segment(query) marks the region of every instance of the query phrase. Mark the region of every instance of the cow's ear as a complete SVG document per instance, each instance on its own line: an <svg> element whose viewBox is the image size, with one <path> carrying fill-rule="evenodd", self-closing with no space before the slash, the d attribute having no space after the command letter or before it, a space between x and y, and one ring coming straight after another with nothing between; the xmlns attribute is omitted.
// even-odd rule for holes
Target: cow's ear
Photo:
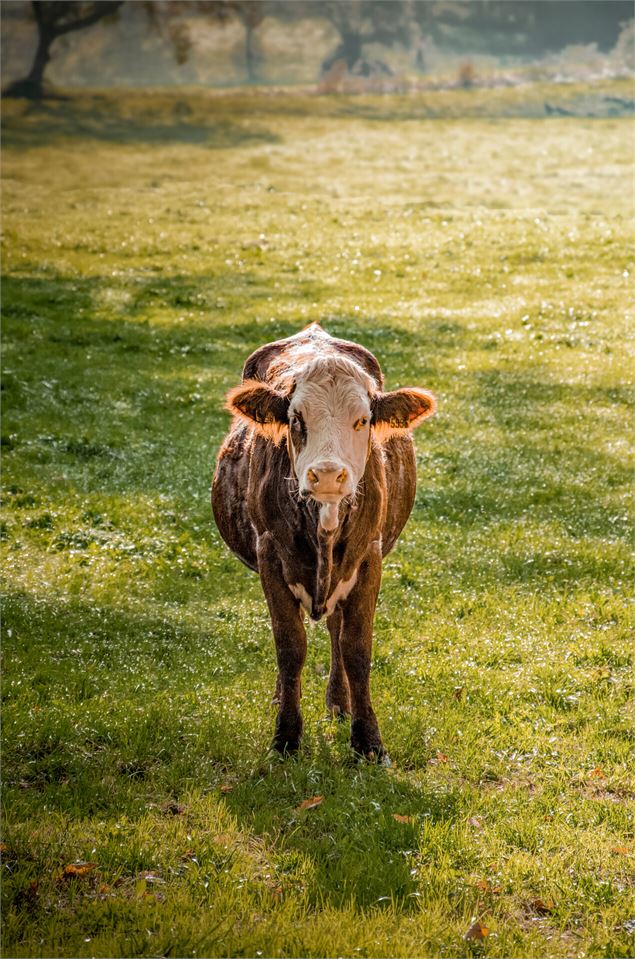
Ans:
<svg viewBox="0 0 635 959"><path fill-rule="evenodd" d="M273 440L277 445L284 434L288 419L288 410L290 398L279 392L267 384L260 381L248 380L228 392L226 399L226 407L230 412L239 417L250 425L255 426L262 435Z"/></svg>
<svg viewBox="0 0 635 959"><path fill-rule="evenodd" d="M376 393L371 399L372 424L375 429L375 433L380 441L399 431L413 429L430 416L436 412L436 398L427 391L417 388L403 388L398 390L382 393Z"/></svg>

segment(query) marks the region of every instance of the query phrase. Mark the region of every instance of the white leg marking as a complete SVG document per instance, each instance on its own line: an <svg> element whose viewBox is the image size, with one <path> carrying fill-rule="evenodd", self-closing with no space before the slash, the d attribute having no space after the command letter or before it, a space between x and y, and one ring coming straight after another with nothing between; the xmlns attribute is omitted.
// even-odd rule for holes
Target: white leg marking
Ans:
<svg viewBox="0 0 635 959"><path fill-rule="evenodd" d="M330 616L334 610L337 603L345 599L353 588L357 580L358 572L356 568L351 577L345 581L340 581L326 603L326 610L327 616Z"/></svg>
<svg viewBox="0 0 635 959"><path fill-rule="evenodd" d="M312 614L312 600L304 586L301 584L297 583L289 586L290 590L294 596L300 603L309 616Z"/></svg>

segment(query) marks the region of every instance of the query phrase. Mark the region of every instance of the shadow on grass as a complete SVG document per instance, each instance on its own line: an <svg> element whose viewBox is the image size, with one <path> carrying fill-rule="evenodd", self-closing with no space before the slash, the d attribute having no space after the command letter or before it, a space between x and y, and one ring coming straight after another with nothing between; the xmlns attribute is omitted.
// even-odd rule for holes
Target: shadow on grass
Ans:
<svg viewBox="0 0 635 959"><path fill-rule="evenodd" d="M9 668L5 676L4 789L10 808L35 821L55 810L79 820L90 816L116 820L144 817L150 801L215 790L228 779L235 784L230 794L218 794L245 833L263 836L292 871L300 858L310 862L310 896L313 904L371 906L392 900L402 908L417 907L417 879L412 870L419 830L427 823L454 822L459 814L460 793L407 782L398 772L355 762L346 745L348 729L338 729L339 744L328 741L323 733L310 734L298 760L263 762L254 773L254 735L236 707L232 708L232 693L220 679L207 703L184 689L194 667L199 678L206 676L196 651L199 640L190 629L167 626L164 622L84 605L37 601L24 594L12 597L6 605L5 621L12 634L5 645ZM301 800L319 794L324 798L319 808L299 810ZM14 735L16 703L27 713L20 736ZM30 691L12 694L12 683L29 675ZM151 686L158 667L163 674L156 690Z"/></svg>
<svg viewBox="0 0 635 959"><path fill-rule="evenodd" d="M410 782L398 772L356 761L335 750L322 739L305 748L300 758L279 761L240 784L224 798L228 808L246 830L275 838L277 849L285 855L304 857L311 861L313 870L310 892L311 905L342 907L351 902L362 908L394 902L401 910L418 909L418 880L413 865L419 846L419 834L422 827L446 822L451 833L461 812L461 798L458 790L438 790L431 784ZM300 809L301 800L316 796L323 797L319 805L309 809ZM346 738L349 730L345 727L340 738Z"/></svg>
<svg viewBox="0 0 635 959"><path fill-rule="evenodd" d="M412 870L419 831L427 823L454 822L459 814L460 792L408 781L397 772L355 761L348 747L348 726L338 724L333 740L331 722L309 730L298 760L264 760L257 755L260 733L254 731L255 714L243 715L244 691L232 685L233 676L258 666L270 674L260 655L251 659L237 646L235 637L225 633L214 643L193 628L150 615L140 615L83 602L38 598L23 592L6 597L4 604L5 650L3 783L8 807L34 822L56 810L77 820L98 815L101 820L144 817L150 801L183 800L184 794L214 791L228 779L235 785L230 793L217 793L245 833L263 836L293 872L299 857L310 862L310 896L313 904L354 902L362 907L392 901L407 909L417 905L417 880ZM319 809L299 810L301 800L318 794L324 797ZM266 721L268 742L271 720L265 701L255 707Z"/></svg>
<svg viewBox="0 0 635 959"><path fill-rule="evenodd" d="M6 455L25 453L42 463L67 462L73 455L86 471L98 468L100 489L133 490L174 492L196 444L195 469L206 469L206 483L211 479L213 451L229 421L222 404L225 391L238 381L244 359L263 339L291 335L300 324L280 321L234 324L231 306L240 300L241 308L260 309L269 289L258 284L252 275L224 273L222 277L147 277L128 283L113 283L106 278L7 277L2 285L5 343L3 447ZM187 324L175 321L171 328L145 320L146 312L191 310L198 314L198 321ZM301 301L320 295L317 286L300 281L287 284L286 298Z"/></svg>
<svg viewBox="0 0 635 959"><path fill-rule="evenodd" d="M42 146L65 139L144 145L184 144L212 149L219 149L282 142L279 134L254 122L254 118L266 119L273 128L288 119L321 118L348 123L355 120L386 124L406 121L523 118L558 120L559 116L627 116L632 113L632 101L596 93L590 100L588 88L569 91L564 95L561 87L536 85L527 87L472 90L431 90L408 93L317 96L305 90L287 94L237 91L220 95L203 89L177 92L159 89L148 92L133 90L81 94L71 90L58 98L37 102L3 101L4 146Z"/></svg>
<svg viewBox="0 0 635 959"><path fill-rule="evenodd" d="M253 732L237 709L232 715L236 678L272 668L273 650L263 617L249 630L229 606L212 602L204 625L184 621L152 600L147 611L127 611L113 606L15 591L3 595L3 701L5 713L3 761L3 786L27 790L35 805L39 796L53 808L70 809L81 817L111 805L113 792L134 797L134 786L181 791L188 784L206 788L220 770L244 763L244 754L253 743ZM229 712L219 704L230 703Z"/></svg>
<svg viewBox="0 0 635 959"><path fill-rule="evenodd" d="M224 115L214 115L213 110L208 110L207 114L199 109L195 115L186 98L155 102L135 99L136 109L127 109L126 99L94 95L57 100L30 102L20 110L5 110L2 127L4 146L37 147L68 139L103 142L124 145L164 146L174 144L203 147L209 149L224 149L281 142L278 135L252 121L239 123Z"/></svg>

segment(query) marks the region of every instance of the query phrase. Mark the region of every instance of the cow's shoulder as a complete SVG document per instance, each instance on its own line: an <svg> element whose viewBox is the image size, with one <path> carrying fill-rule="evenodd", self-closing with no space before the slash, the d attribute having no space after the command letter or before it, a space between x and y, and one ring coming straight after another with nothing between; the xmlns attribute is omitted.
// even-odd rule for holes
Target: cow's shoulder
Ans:
<svg viewBox="0 0 635 959"><path fill-rule="evenodd" d="M400 431L387 439L380 448L383 460L387 507L383 527L383 552L384 556L393 548L413 508L416 492L416 456L412 435L408 432Z"/></svg>

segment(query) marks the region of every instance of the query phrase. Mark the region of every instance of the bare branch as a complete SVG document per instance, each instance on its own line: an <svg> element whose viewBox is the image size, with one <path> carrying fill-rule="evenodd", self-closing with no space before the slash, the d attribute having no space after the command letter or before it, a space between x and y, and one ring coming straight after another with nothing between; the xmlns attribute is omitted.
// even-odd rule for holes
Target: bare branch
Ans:
<svg viewBox="0 0 635 959"><path fill-rule="evenodd" d="M118 8L122 6L125 0L102 0L102 2L98 3L92 13L73 21L63 24L54 26L54 34L58 36L74 31L83 29L114 13Z"/></svg>

